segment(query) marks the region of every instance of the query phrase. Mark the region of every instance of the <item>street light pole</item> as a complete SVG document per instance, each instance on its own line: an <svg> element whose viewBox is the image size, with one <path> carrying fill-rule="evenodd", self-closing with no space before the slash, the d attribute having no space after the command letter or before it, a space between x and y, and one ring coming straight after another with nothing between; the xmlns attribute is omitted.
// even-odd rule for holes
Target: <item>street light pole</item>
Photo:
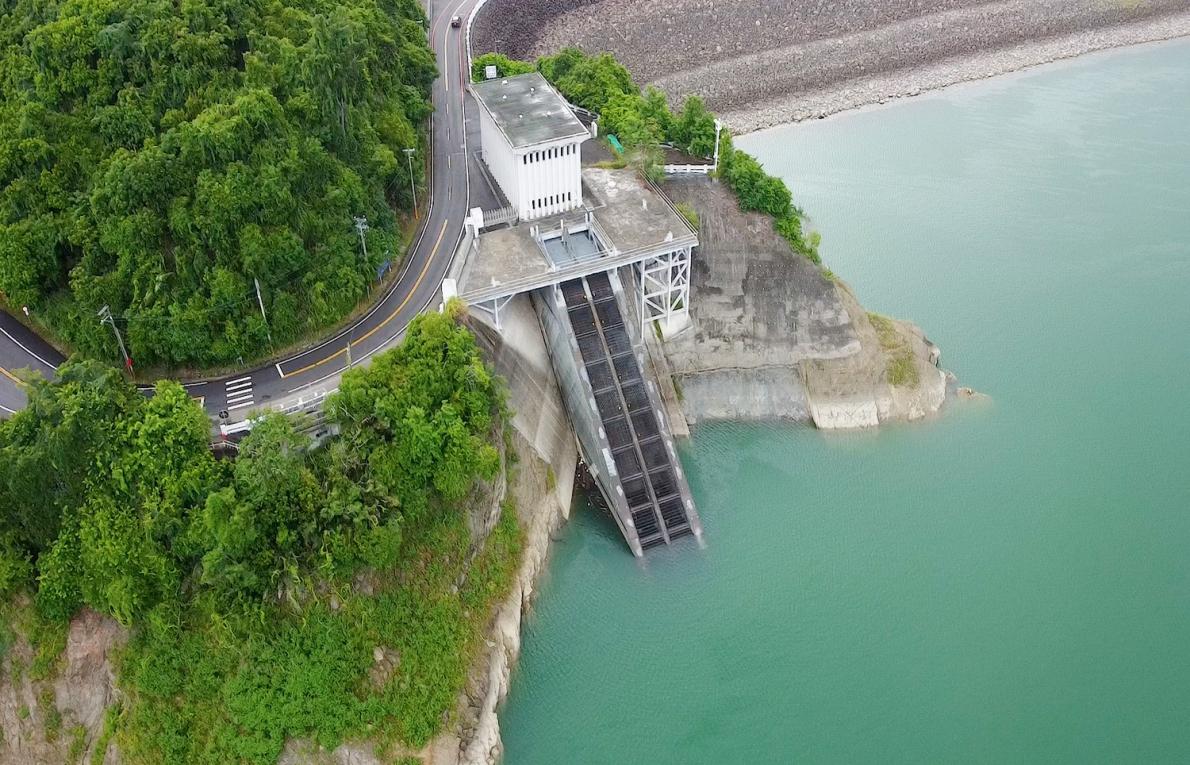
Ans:
<svg viewBox="0 0 1190 765"><path fill-rule="evenodd" d="M126 367L130 372L133 367L133 361L129 356L124 345L121 334L110 311L109 305L105 304L97 314L101 321L101 324L110 324L115 334Z"/></svg>
<svg viewBox="0 0 1190 765"><path fill-rule="evenodd" d="M411 188L411 193L413 202L415 218L417 215L417 202L415 182L412 166L412 157L415 151L413 148L405 148L404 151L408 159Z"/></svg>
<svg viewBox="0 0 1190 765"><path fill-rule="evenodd" d="M271 329L268 323L267 316L263 302L260 284L258 278L254 278L254 283L262 318L266 326L266 333L271 347L274 344L271 336Z"/></svg>
<svg viewBox="0 0 1190 765"><path fill-rule="evenodd" d="M718 171L720 152L720 138L722 127L722 123L720 119L715 119L714 123L716 131L715 134L715 143L713 165L713 169Z"/></svg>

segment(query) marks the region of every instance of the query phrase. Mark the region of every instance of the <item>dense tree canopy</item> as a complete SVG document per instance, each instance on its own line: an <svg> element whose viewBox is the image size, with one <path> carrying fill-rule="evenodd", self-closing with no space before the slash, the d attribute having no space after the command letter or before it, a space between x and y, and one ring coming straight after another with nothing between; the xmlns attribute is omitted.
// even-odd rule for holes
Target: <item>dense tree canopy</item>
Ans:
<svg viewBox="0 0 1190 765"><path fill-rule="evenodd" d="M175 383L160 383L151 399L140 395L117 371L97 361L73 360L63 365L56 381L32 380L28 407L0 425L0 537L8 560L36 563L39 602L49 616L68 617L84 602L127 623L160 602L177 600L183 582L209 591L227 607L254 602L288 587L331 553L336 570L383 561L401 541L401 526L458 505L477 477L492 478L499 465L495 427L502 400L499 388L479 356L472 336L447 314L429 314L413 321L402 346L349 373L327 410L341 427L339 438L315 451L289 418L271 414L255 426L232 463L217 462L210 452L210 425L201 408Z"/></svg>
<svg viewBox="0 0 1190 765"><path fill-rule="evenodd" d="M420 747L440 728L462 685L492 604L507 591L520 549L515 513L506 512L480 550L474 548L465 504L478 479L494 478L500 467L504 397L452 303L450 313L422 315L411 324L401 346L348 373L327 411L341 434L315 449L293 420L273 414L258 421L232 461L212 457L210 424L198 404L176 383L160 383L152 399L141 395L110 366L94 360L69 360L54 381L31 380L28 407L0 424L0 595L30 589L40 619L56 625L86 604L134 628L119 668L124 708L115 734L125 763L275 763L288 736L308 736L331 748L344 736L374 735ZM370 675L379 644L400 653L399 665L382 678ZM355 586L359 576L376 583L365 594Z"/></svg>
<svg viewBox="0 0 1190 765"><path fill-rule="evenodd" d="M0 3L0 290L13 304L30 306L77 349L91 356L115 357L111 334L95 320L95 312L107 303L125 330L131 353L140 363L212 364L259 352L269 335L281 343L343 317L358 303L382 260L400 253L395 207L409 207L409 168L401 149L419 146L435 69L418 0L21 0ZM370 225L365 259L352 220L365 215ZM259 279L270 326L266 327L256 302L254 279Z"/></svg>

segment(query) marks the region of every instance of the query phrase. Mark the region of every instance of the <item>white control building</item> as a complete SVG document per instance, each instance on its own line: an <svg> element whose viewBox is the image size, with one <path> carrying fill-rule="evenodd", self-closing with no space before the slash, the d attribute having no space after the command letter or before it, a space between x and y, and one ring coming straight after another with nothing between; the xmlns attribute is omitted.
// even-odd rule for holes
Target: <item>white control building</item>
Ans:
<svg viewBox="0 0 1190 765"><path fill-rule="evenodd" d="M590 132L578 119L565 101L538 72L503 78L498 78L472 84L471 89L480 106L482 159L520 220L533 220L582 207L581 143L590 138Z"/></svg>

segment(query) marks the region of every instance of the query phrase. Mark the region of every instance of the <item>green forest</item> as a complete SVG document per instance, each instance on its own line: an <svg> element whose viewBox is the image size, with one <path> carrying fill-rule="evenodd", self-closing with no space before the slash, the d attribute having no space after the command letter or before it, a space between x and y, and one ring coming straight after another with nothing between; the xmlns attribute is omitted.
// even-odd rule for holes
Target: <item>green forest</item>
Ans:
<svg viewBox="0 0 1190 765"><path fill-rule="evenodd" d="M663 91L651 86L643 90L635 83L629 71L609 53L589 55L576 48L566 48L554 55L541 57L535 62L518 61L497 53L487 53L473 59L472 80L482 80L486 66L494 66L501 77L538 71L571 103L600 115L600 133L614 135L626 149L627 159L652 178L660 178L661 144L669 144L697 157L712 157L715 149L715 118L698 96L687 96L679 111L673 112ZM763 213L772 217L775 230L788 242L794 252L820 264L817 233L805 234L802 225L803 213L794 203L789 188L782 179L768 174L753 156L734 148L730 133L725 129L721 133L719 177L735 192L742 210Z"/></svg>
<svg viewBox="0 0 1190 765"><path fill-rule="evenodd" d="M270 345L293 342L348 315L367 293L384 261L402 257L402 212L411 209L408 147L418 150L412 171L420 180L435 63L427 43L424 14L417 0L5 0L0 6L0 292L11 308L30 307L33 318L72 349L94 358L119 359L111 333L95 315L106 304L125 333L130 353L140 367L210 366L261 355ZM356 216L367 219L366 258L354 222ZM266 323L257 304L256 281L269 319Z"/></svg>
<svg viewBox="0 0 1190 765"><path fill-rule="evenodd" d="M348 373L326 410L341 434L315 449L290 419L268 414L245 438L234 461L212 457L210 425L201 409L176 383L160 383L152 399L142 396L106 363L76 359L62 366L55 381L30 380L28 407L0 425L0 585L6 606L0 633L22 624L43 657L26 669L31 677L50 678L70 618L85 605L130 627L132 638L117 660L122 706L113 709L108 730L128 763L274 763L288 737L304 737L331 748L347 737L364 736L389 746L421 746L436 733L452 710L494 602L506 593L519 557L520 531L509 508L479 550L466 517L477 487L500 472L506 414L501 384L484 365L456 302L446 314L426 314L413 321L401 346ZM376 652L395 658L377 671ZM11 645L13 634L0 634L0 647Z"/></svg>

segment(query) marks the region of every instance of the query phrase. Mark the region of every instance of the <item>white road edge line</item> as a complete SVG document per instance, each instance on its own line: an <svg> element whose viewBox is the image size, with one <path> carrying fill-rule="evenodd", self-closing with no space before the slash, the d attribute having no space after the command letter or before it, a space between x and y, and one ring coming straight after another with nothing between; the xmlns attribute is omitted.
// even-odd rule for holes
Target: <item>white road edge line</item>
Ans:
<svg viewBox="0 0 1190 765"><path fill-rule="evenodd" d="M0 327L0 331L10 340L24 351L30 356L36 359L51 369L57 370L57 367L44 359L32 351L21 343L4 329Z"/></svg>
<svg viewBox="0 0 1190 765"><path fill-rule="evenodd" d="M463 127L462 134L467 199L470 200L470 165L466 160L469 156L466 122L466 101L465 92L462 104L462 117ZM479 10L487 1L481 0L472 7L465 28L465 53L469 72L472 61L470 46L470 29ZM313 387L347 371L349 367L346 365L337 371L328 374L314 381L296 387L287 391L290 395ZM403 334L406 328L402 328L375 349L364 354L351 365L354 366L387 348L391 343ZM461 225L445 273L449 273L463 236L463 228ZM394 292L403 280L413 261L412 257L407 259L402 273L395 282L390 292ZM433 123L437 120L435 112L430 115L431 125L429 130L431 165L433 161ZM425 224L412 251L416 251L429 228ZM430 204L425 220L430 221L436 198L431 194ZM387 300L387 296L376 304L360 323L377 310ZM433 294L418 313L424 312L434 301L437 293ZM337 338L331 338L312 349L304 351L302 355L332 342ZM285 375L281 368L282 361L275 365L280 377L284 379ZM458 10L467 4L465 0L451 10ZM436 18L442 19L445 13Z"/></svg>

